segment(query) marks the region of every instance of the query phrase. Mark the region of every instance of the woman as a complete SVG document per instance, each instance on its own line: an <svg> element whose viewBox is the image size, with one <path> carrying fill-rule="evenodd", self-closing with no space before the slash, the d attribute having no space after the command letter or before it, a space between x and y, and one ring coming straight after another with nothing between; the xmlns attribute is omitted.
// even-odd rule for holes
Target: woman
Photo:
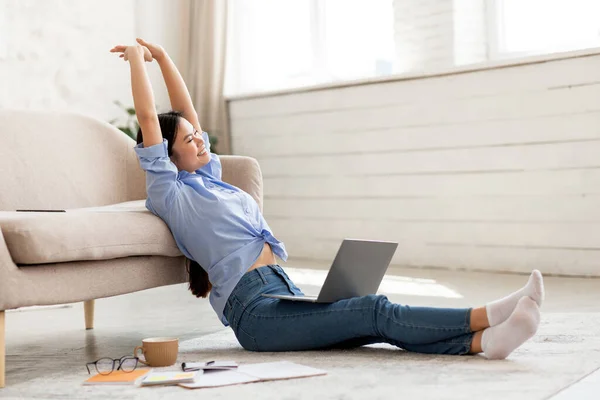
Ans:
<svg viewBox="0 0 600 400"><path fill-rule="evenodd" d="M162 47L138 39L134 46L116 46L111 50L129 62L134 104L140 128L136 150L141 165L147 174L147 208L167 223L181 251L189 260L190 290L198 297L205 297L210 291L210 303L225 326L231 326L244 349L255 351L287 351L359 346L373 343L386 342L409 351L440 354L474 354L482 352L490 359L503 359L535 334L539 325L540 309L544 296L543 280L539 271L533 271L526 285L512 294L481 307L460 309L419 307L395 304L382 295L372 295L343 300L330 304L300 303L264 297L260 294L302 294L278 264L276 256L285 262L287 255L284 244L276 239L253 198L236 187L222 181L219 156L211 153L207 134L203 132L185 84L174 64ZM144 62L157 61L161 69L174 112L157 115L153 95Z"/></svg>

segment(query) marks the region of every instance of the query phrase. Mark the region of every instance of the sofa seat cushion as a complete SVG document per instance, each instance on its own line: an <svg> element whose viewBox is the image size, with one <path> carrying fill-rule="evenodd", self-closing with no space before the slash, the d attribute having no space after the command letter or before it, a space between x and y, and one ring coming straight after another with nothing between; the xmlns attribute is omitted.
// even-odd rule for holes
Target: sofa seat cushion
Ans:
<svg viewBox="0 0 600 400"><path fill-rule="evenodd" d="M57 213L17 212L0 212L0 226L9 251L15 264L40 264L87 260L102 260L134 256L157 255L175 257L182 255L176 244L168 227L163 221L145 208L145 200L140 200L100 207L72 209Z"/></svg>

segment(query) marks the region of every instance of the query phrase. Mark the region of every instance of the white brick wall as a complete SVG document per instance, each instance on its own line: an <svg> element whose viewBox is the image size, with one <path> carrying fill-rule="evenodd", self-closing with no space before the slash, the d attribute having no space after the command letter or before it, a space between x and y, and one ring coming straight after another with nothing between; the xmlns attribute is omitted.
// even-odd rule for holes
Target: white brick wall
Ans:
<svg viewBox="0 0 600 400"><path fill-rule="evenodd" d="M479 63L489 59L487 55L487 36L485 0L454 0L453 26L454 30L454 65L464 65L468 64Z"/></svg>
<svg viewBox="0 0 600 400"><path fill-rule="evenodd" d="M486 56L485 13L484 0L393 0L394 10L394 24L397 66L398 72L417 71L431 71L436 69L484 61Z"/></svg>

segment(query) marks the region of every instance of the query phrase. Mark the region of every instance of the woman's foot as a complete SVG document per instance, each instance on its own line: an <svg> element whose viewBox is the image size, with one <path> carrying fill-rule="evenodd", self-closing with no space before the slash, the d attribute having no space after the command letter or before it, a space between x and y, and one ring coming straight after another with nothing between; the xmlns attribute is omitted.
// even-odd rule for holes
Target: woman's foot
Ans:
<svg viewBox="0 0 600 400"><path fill-rule="evenodd" d="M494 326L502 323L509 317L515 308L518 302L522 297L527 296L534 300L537 304L538 307L541 307L545 296L543 278L539 270L533 270L526 285L517 291L501 299L492 302L486 305L487 317L490 326Z"/></svg>
<svg viewBox="0 0 600 400"><path fill-rule="evenodd" d="M494 327L491 327L484 330L481 338L481 348L485 356L489 359L504 359L512 352L535 334L539 326L540 318L540 312L536 301L527 296L518 300L517 304L512 314L502 323Z"/></svg>

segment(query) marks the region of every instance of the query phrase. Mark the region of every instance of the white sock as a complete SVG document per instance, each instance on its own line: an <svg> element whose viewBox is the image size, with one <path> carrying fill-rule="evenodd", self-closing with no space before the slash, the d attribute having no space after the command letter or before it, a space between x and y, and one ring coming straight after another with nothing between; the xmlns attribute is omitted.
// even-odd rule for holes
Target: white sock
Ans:
<svg viewBox="0 0 600 400"><path fill-rule="evenodd" d="M481 341L481 345L484 355L489 359L504 359L512 352L535 334L539 325L540 319L540 315L539 308L536 302L526 295L519 300L513 312L506 321L497 326L484 329Z"/></svg>
<svg viewBox="0 0 600 400"><path fill-rule="evenodd" d="M505 321L511 314L515 308L518 301L525 296L529 296L537 303L538 307L541 307L545 296L544 291L543 278L539 270L533 270L526 285L517 291L501 299L488 303L486 306L487 315L490 326L495 326Z"/></svg>

